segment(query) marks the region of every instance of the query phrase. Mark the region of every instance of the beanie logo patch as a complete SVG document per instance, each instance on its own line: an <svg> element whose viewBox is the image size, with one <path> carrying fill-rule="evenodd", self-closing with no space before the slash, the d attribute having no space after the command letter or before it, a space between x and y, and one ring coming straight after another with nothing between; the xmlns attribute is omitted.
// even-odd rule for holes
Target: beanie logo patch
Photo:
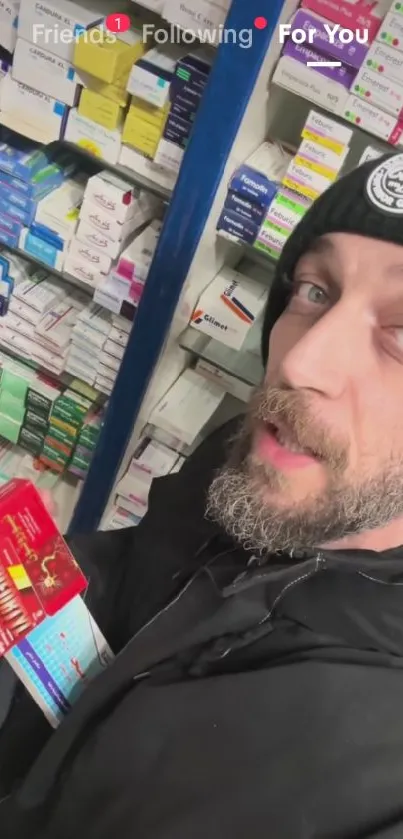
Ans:
<svg viewBox="0 0 403 839"><path fill-rule="evenodd" d="M372 205L383 214L397 216L403 216L403 154L395 154L384 162L378 165L368 177L366 185L366 195Z"/></svg>

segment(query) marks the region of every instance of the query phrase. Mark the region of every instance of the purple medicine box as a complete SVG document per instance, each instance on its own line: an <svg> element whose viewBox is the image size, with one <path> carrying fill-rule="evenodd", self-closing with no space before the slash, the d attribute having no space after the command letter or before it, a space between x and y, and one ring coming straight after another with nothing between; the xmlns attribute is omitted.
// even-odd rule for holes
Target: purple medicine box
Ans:
<svg viewBox="0 0 403 839"><path fill-rule="evenodd" d="M325 20L318 16L299 9L295 15L291 23L291 30L300 29L307 31L311 29L315 31L312 40L312 44L305 44L311 47L330 58L342 61L343 64L353 68L358 69L364 61L368 50L368 46L363 44L358 43L355 39L347 44L342 43L337 37L337 32L332 44L330 40L329 34L325 27L326 25L332 32L336 25Z"/></svg>
<svg viewBox="0 0 403 839"><path fill-rule="evenodd" d="M324 56L309 46L305 45L298 45L288 38L282 54L307 65L307 61L317 61L319 62L324 60ZM342 85L349 90L358 72L356 69L342 65L341 67L332 67L326 66L311 68L316 71Z"/></svg>

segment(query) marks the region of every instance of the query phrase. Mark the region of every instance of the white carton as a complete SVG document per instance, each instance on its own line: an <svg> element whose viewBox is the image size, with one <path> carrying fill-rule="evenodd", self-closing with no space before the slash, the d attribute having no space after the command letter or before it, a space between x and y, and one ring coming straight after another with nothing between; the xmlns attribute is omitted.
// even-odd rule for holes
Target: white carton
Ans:
<svg viewBox="0 0 403 839"><path fill-rule="evenodd" d="M394 80L398 83L403 84L403 54L394 48L375 41L370 48L368 52L363 66L372 71Z"/></svg>
<svg viewBox="0 0 403 839"><path fill-rule="evenodd" d="M201 295L193 313L190 322L193 327L215 339L234 349L241 349L251 326L262 311L265 305L267 297L267 288L261 284L228 267L224 267Z"/></svg>
<svg viewBox="0 0 403 839"><path fill-rule="evenodd" d="M2 79L1 92L1 118L2 124L35 141L47 144L57 140L62 136L68 112L68 108L65 104L42 92L13 79L10 73Z"/></svg>
<svg viewBox="0 0 403 839"><path fill-rule="evenodd" d="M271 82L299 95L333 113L338 113L343 106L349 94L348 90L340 84L322 75L311 68L306 67L300 62L287 56L283 56L278 63Z"/></svg>
<svg viewBox="0 0 403 839"><path fill-rule="evenodd" d="M81 220L79 223L76 233L76 239L81 243L89 247L98 249L112 259L118 257L125 245L125 240L114 242L100 231L96 229L93 225Z"/></svg>
<svg viewBox="0 0 403 839"><path fill-rule="evenodd" d="M145 437L139 443L134 454L128 470L130 474L134 474L140 479L145 476L149 476L152 478L169 474L176 464L179 458L178 453L149 438Z"/></svg>
<svg viewBox="0 0 403 839"><path fill-rule="evenodd" d="M366 162L376 159L380 157L384 154L384 151L371 146L367 146L361 156L358 162L358 165L361 165Z"/></svg>
<svg viewBox="0 0 403 839"><path fill-rule="evenodd" d="M188 51L176 44L168 44L148 51L143 59L133 65L126 87L129 93L159 108L163 107L167 103L169 96L170 82L175 70L176 62Z"/></svg>
<svg viewBox="0 0 403 839"><path fill-rule="evenodd" d="M331 150L336 154L342 155L344 160L347 147L348 147L353 135L353 131L340 123L313 110L310 110L302 132L302 137L318 143Z"/></svg>
<svg viewBox="0 0 403 839"><path fill-rule="evenodd" d="M387 13L377 34L376 40L384 43L385 41L391 47L399 51L403 51L403 14L392 10ZM396 7L396 3L392 3L392 7Z"/></svg>
<svg viewBox="0 0 403 839"><path fill-rule="evenodd" d="M120 243L125 240L130 233L134 231L136 220L132 219L124 225L114 219L108 212L89 201L85 196L80 212L80 222L91 225L98 231L106 236L114 243Z"/></svg>
<svg viewBox="0 0 403 839"><path fill-rule="evenodd" d="M303 158L296 156L291 162L282 183L290 189L295 191L308 198L314 200L328 188L337 176L333 175L331 179L309 168L309 160L305 166Z"/></svg>
<svg viewBox="0 0 403 839"><path fill-rule="evenodd" d="M349 147L342 154L338 154L318 143L313 141L303 139L298 150L298 156L303 158L311 162L319 167L323 167L337 174L342 167L349 152Z"/></svg>
<svg viewBox="0 0 403 839"><path fill-rule="evenodd" d="M75 238L70 242L69 257L72 261L81 261L86 264L99 275L106 275L109 271L112 264L112 259L105 253L96 248L86 245Z"/></svg>
<svg viewBox="0 0 403 839"><path fill-rule="evenodd" d="M153 410L149 420L150 424L160 429L168 435L181 441L184 446L191 446L201 433L226 396L222 388L213 383L209 382L192 370L186 369Z"/></svg>
<svg viewBox="0 0 403 839"><path fill-rule="evenodd" d="M14 297L19 301L29 306L37 312L42 314L46 312L68 295L67 291L59 281L55 278L51 278L44 270L40 269L30 278L21 282L14 290Z"/></svg>
<svg viewBox="0 0 403 839"><path fill-rule="evenodd" d="M154 163L169 170L177 175L179 171L182 162L184 151L179 146L168 140L162 138L159 143L154 159Z"/></svg>
<svg viewBox="0 0 403 839"><path fill-rule="evenodd" d="M400 119L403 111L403 78L401 84L379 73L370 71L365 67L360 70L357 76L352 87L351 92L369 103L379 107L387 113Z"/></svg>
<svg viewBox="0 0 403 839"><path fill-rule="evenodd" d="M133 216L136 208L136 199L139 195L139 191L114 173L104 170L97 174L89 177L85 192L85 199L106 211L117 221L124 225Z"/></svg>
<svg viewBox="0 0 403 839"><path fill-rule="evenodd" d="M117 165L121 149L121 129L109 130L98 124L80 115L75 107L70 112L67 122L65 134L65 140L78 145L98 157L113 165Z"/></svg>
<svg viewBox="0 0 403 839"><path fill-rule="evenodd" d="M50 52L23 39L18 37L13 59L12 74L15 80L41 91L49 96L70 106L74 106L78 99L80 88L73 65Z"/></svg>
<svg viewBox="0 0 403 839"><path fill-rule="evenodd" d="M38 339L42 339L45 345L53 352L57 354L64 353L67 349L70 343L72 330L77 317L77 308L69 297L52 308L41 320L35 329Z"/></svg>
<svg viewBox="0 0 403 839"><path fill-rule="evenodd" d="M398 120L370 103L352 95L348 99L341 115L364 130L386 141L392 145L401 145L403 126Z"/></svg>
<svg viewBox="0 0 403 839"><path fill-rule="evenodd" d="M104 276L93 266L89 262L82 259L78 259L68 252L64 262L64 272L69 275L78 279L92 287L95 288Z"/></svg>
<svg viewBox="0 0 403 839"><path fill-rule="evenodd" d="M278 144L265 140L245 162L245 165L257 170L260 173L266 176L269 180L278 181L282 178L293 156L287 152Z"/></svg>
<svg viewBox="0 0 403 839"><path fill-rule="evenodd" d="M18 36L34 43L38 46L46 49L63 59L72 62L74 53L75 41L78 35L83 31L91 28L102 22L107 15L121 11L121 3L116 0L80 0L76 3L71 0L21 0L18 24Z"/></svg>
<svg viewBox="0 0 403 839"><path fill-rule="evenodd" d="M12 53L15 47L17 36L18 13L20 6L20 0L0 0L0 45L9 52Z"/></svg>
<svg viewBox="0 0 403 839"><path fill-rule="evenodd" d="M77 227L79 215L79 211L83 198L85 188L84 179L78 176L77 177L68 179L59 187L50 193L38 202L35 217L35 222L43 225L56 233L67 242L72 238Z"/></svg>

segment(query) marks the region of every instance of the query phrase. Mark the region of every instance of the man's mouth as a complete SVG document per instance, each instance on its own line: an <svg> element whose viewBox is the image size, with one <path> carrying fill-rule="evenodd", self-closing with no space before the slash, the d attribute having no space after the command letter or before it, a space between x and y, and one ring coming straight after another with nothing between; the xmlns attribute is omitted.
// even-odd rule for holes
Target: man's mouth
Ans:
<svg viewBox="0 0 403 839"><path fill-rule="evenodd" d="M276 423L269 422L262 424L256 432L254 450L256 455L264 461L268 461L273 466L281 470L285 470L305 467L314 465L321 461L321 458L311 449L300 444L291 430Z"/></svg>

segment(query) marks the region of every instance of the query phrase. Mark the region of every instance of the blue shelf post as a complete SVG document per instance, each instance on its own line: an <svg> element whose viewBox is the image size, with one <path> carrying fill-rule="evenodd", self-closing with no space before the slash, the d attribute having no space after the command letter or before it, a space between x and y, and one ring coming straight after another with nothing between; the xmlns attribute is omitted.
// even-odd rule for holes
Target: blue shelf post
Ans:
<svg viewBox="0 0 403 839"><path fill-rule="evenodd" d="M186 151L158 245L119 372L95 453L70 525L69 535L90 532L98 527L113 486L120 463L130 439L131 433L156 364L162 350L179 298L207 219L230 152L278 21L284 0L233 0L226 24L226 29L253 30L251 46L246 49L232 43L221 43L197 116L194 130ZM254 28L254 20L264 16L268 22L264 29Z"/></svg>

